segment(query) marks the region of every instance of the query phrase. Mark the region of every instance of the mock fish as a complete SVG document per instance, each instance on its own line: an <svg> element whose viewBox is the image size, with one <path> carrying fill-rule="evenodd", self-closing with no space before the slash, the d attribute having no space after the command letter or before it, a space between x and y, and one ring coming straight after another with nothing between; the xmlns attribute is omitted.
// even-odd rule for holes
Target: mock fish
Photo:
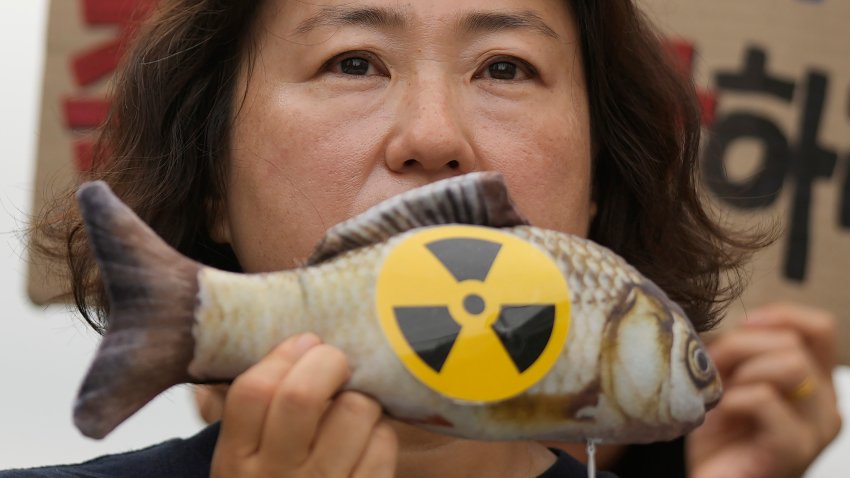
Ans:
<svg viewBox="0 0 850 478"><path fill-rule="evenodd" d="M463 175L405 192L329 229L304 267L265 274L229 273L197 263L169 247L101 182L85 183L77 193L79 205L110 304L108 328L79 391L74 410L75 425L88 437L102 438L157 395L176 384L227 382L254 364L285 338L308 330L345 352L353 373L345 388L368 394L380 402L388 415L433 431L473 439L543 439L582 442L639 443L672 439L694 429L720 398L722 389L717 372L685 312L652 282L610 250L584 238L531 226L511 201L501 175L489 172Z"/></svg>

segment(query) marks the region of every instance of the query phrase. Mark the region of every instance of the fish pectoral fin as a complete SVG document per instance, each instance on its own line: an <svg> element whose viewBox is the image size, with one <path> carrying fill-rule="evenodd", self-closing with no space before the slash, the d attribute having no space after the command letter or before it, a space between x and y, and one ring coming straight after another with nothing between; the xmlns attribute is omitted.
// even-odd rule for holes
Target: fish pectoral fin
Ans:
<svg viewBox="0 0 850 478"><path fill-rule="evenodd" d="M448 224L462 224L495 227L509 227L528 224L527 219L516 209L509 196L503 177L497 172L477 172L454 177L411 190L386 200L360 214L329 229L309 259L308 266L320 263L347 251L383 242L391 237L416 228Z"/></svg>

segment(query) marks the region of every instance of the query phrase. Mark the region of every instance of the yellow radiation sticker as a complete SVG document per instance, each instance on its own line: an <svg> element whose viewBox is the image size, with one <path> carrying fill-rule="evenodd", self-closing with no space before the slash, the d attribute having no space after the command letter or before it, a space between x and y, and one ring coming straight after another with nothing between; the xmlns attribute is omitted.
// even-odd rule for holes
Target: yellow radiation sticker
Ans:
<svg viewBox="0 0 850 478"><path fill-rule="evenodd" d="M472 226L452 225L424 229L403 239L387 256L378 277L376 292L376 303L381 326L392 347L404 365L416 378L435 391L453 399L475 402L489 402L507 399L524 391L539 381L552 367L564 348L570 324L569 290L566 281L549 255L524 240L496 229Z"/></svg>

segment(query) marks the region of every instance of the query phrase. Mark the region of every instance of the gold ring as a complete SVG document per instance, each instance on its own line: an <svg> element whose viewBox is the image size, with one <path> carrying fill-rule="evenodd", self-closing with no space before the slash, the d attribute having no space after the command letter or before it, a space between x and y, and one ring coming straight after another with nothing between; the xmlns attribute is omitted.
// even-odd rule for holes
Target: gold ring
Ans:
<svg viewBox="0 0 850 478"><path fill-rule="evenodd" d="M816 386L816 382L813 376L809 375L800 382L788 395L789 399L794 402L801 401L809 397L814 393Z"/></svg>

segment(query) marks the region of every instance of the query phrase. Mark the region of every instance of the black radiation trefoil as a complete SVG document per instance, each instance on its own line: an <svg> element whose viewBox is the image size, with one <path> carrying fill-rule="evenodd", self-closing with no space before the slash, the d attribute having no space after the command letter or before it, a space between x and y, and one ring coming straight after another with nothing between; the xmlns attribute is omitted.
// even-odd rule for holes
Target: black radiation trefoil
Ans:
<svg viewBox="0 0 850 478"><path fill-rule="evenodd" d="M439 373L461 329L451 316L447 307L395 307L395 313L399 326L405 338L412 346L417 355L432 369Z"/></svg>
<svg viewBox="0 0 850 478"><path fill-rule="evenodd" d="M551 337L555 320L555 305L550 304L501 305L498 319L490 326L519 372L523 372L536 362L543 352ZM407 306L393 308L401 332L416 354L434 371L440 372L460 333L462 327L451 315L448 306ZM430 242L425 246L451 274L457 282L472 280L484 283L501 249L501 244L485 240L469 238L452 238ZM464 309L473 316L481 312L486 308L482 298L472 294L464 299Z"/></svg>
<svg viewBox="0 0 850 478"><path fill-rule="evenodd" d="M454 277L459 282L472 279L484 282L501 248L500 244L480 239L462 238L453 238L431 242L426 246L440 262Z"/></svg>
<svg viewBox="0 0 850 478"><path fill-rule="evenodd" d="M555 307L551 305L522 305L520 306L503 306L499 318L492 326L497 335L511 357L519 372L523 372L535 362L544 350L550 338L554 326L555 316Z"/></svg>

